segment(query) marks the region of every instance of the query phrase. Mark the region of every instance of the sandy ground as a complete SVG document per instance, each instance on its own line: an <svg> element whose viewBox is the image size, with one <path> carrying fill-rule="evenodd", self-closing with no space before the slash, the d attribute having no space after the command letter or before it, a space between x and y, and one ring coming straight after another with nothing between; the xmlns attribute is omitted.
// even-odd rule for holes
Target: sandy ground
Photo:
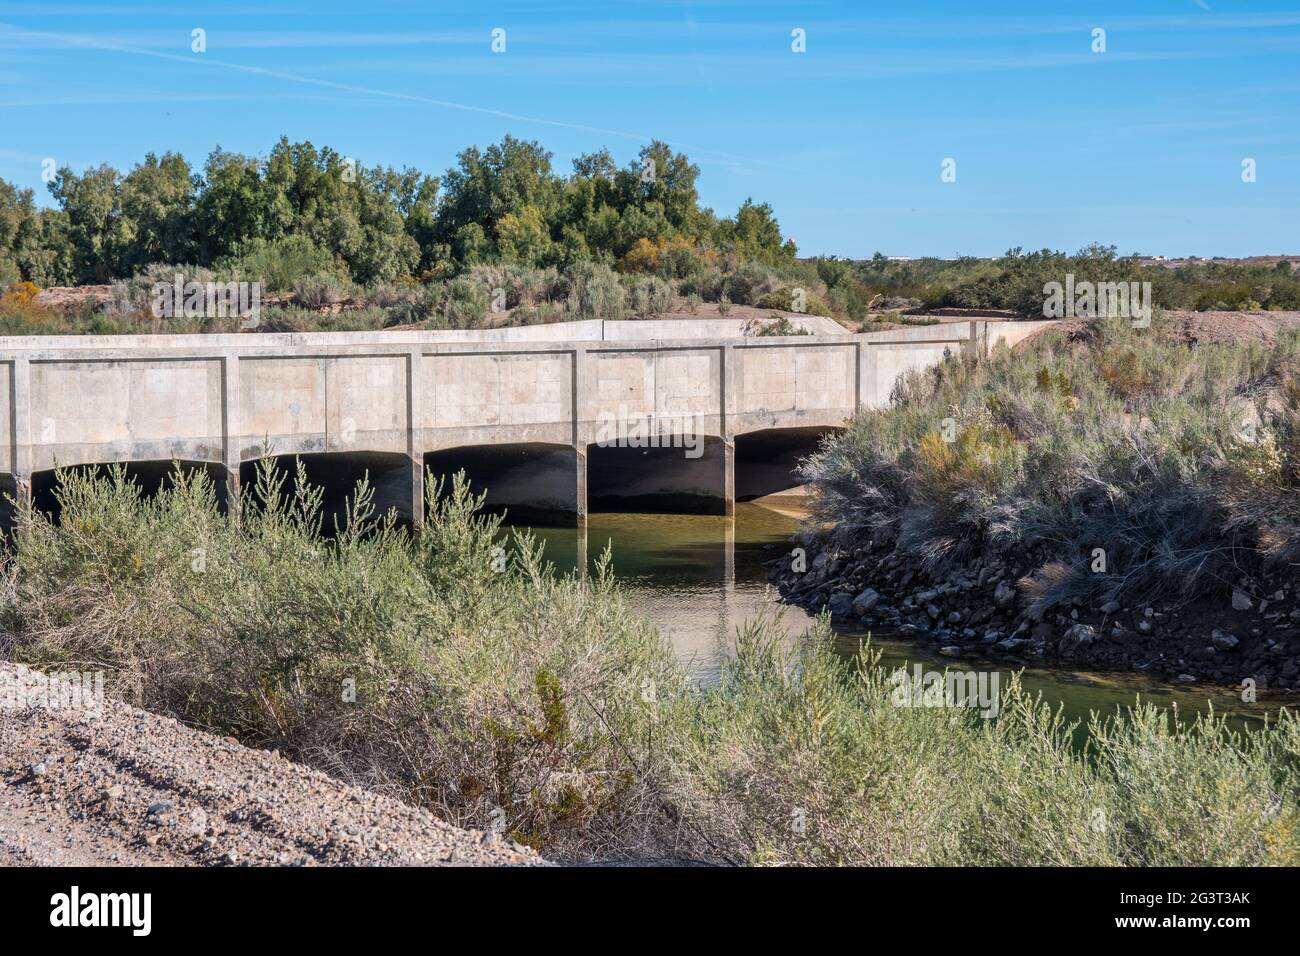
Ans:
<svg viewBox="0 0 1300 956"><path fill-rule="evenodd" d="M1193 343L1241 345L1253 341L1273 345L1280 330L1300 326L1300 312L1263 311L1253 312L1204 312L1166 311L1166 318L1174 323L1180 337L1185 341ZM1067 336L1077 334L1091 323L1086 319L1069 319L1027 337L1017 347L1026 348L1044 335L1064 332Z"/></svg>
<svg viewBox="0 0 1300 956"><path fill-rule="evenodd" d="M16 707L13 697L0 696L0 865L216 865L536 865L543 862L534 852L488 833L453 828L427 812L344 783L273 753L249 749L235 742L108 699L98 715L83 708L50 708L45 700L31 706L31 694L24 694ZM5 686L41 687L39 675L19 665L0 663L0 679Z"/></svg>

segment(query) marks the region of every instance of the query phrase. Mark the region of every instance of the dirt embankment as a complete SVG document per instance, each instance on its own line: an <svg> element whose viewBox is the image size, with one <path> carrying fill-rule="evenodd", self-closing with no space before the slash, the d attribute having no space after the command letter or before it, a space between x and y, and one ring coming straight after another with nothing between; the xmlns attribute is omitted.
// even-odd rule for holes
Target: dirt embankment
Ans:
<svg viewBox="0 0 1300 956"><path fill-rule="evenodd" d="M270 752L252 750L234 741L187 727L174 720L105 699L101 708L51 706L44 677L19 665L0 663L0 865L536 865L543 862L534 852L490 833L460 830L399 801L351 786Z"/></svg>
<svg viewBox="0 0 1300 956"><path fill-rule="evenodd" d="M1193 344L1243 345L1253 341L1272 346L1281 330L1300 326L1300 312L1270 311L1238 312L1211 312L1167 311L1165 315L1175 335L1183 341ZM1018 344L1017 348L1028 348L1048 335L1063 334L1070 336L1079 335L1092 324L1092 319L1076 318L1063 320L1032 334Z"/></svg>
<svg viewBox="0 0 1300 956"><path fill-rule="evenodd" d="M796 573L790 554L769 563L784 600L864 627L932 643L943 656L1006 657L1020 663L1067 661L1101 670L1146 672L1183 683L1203 682L1236 687L1248 678L1256 689L1300 690L1300 596L1294 580L1255 581L1189 604L1112 602L1096 607L1075 601L1038 611L1033 605L1037 577L1048 568L1041 556L1021 552L972 560L960 574L933 578L894 553L889 543L842 549L824 541L807 548L805 570Z"/></svg>

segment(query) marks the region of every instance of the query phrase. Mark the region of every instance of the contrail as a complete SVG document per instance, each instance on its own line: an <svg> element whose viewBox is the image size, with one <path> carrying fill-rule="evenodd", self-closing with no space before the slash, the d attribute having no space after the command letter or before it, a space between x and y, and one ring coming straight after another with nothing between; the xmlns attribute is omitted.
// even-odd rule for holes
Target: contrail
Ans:
<svg viewBox="0 0 1300 956"><path fill-rule="evenodd" d="M387 98L443 108L492 116L516 122L522 122L647 142L658 138L649 135L564 121L528 116L507 111L444 100L420 95L397 92L309 77L290 72L214 59L204 54L187 56L142 48L115 44L79 37L28 30L0 21L0 27L20 35L36 38L49 39L72 46L136 55L192 64L196 62L240 72L354 94ZM668 140L660 140L672 147L711 155L739 162L761 165L790 172L799 171L769 161L740 156L696 145Z"/></svg>

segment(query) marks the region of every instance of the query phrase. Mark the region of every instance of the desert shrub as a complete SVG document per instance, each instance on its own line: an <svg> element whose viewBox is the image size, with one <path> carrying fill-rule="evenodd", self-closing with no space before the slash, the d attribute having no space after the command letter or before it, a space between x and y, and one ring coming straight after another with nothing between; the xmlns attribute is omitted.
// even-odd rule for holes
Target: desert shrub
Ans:
<svg viewBox="0 0 1300 956"><path fill-rule="evenodd" d="M757 864L1294 865L1300 861L1300 721L1287 710L1266 730L1235 731L1217 716L1186 722L1149 706L1094 718L1081 748L1074 728L1012 681L999 697L997 720L962 706L909 706L869 645L848 658L835 650L826 619L792 643L776 618L744 624L714 686L691 687L667 640L629 611L605 560L589 578L556 575L525 533L506 538L461 477L428 483L429 518L415 538L375 511L368 483L359 483L341 528L324 528L319 489L264 462L238 501L239 523L220 515L210 478L179 471L151 498L114 466L107 475L61 473L59 522L21 505L15 539L0 565L0 655L39 667L103 670L114 696L297 757L338 776L419 803L455 825L487 829L504 813L508 834L560 859L668 858ZM942 454L944 475L967 466ZM496 549L505 546L508 566L495 570Z"/></svg>
<svg viewBox="0 0 1300 956"><path fill-rule="evenodd" d="M800 313L819 316L832 316L832 310L818 297L805 290L802 304L802 308L794 308L798 304L795 293L795 287L787 287L763 295L755 304L758 308Z"/></svg>
<svg viewBox="0 0 1300 956"><path fill-rule="evenodd" d="M626 273L653 274L668 280L678 280L699 275L718 265L721 257L716 250L700 247L693 238L678 236L660 236L653 239L643 237L638 239L618 263L619 271Z"/></svg>
<svg viewBox="0 0 1300 956"><path fill-rule="evenodd" d="M524 305L517 308L512 311L509 318L509 324L515 326L547 324L566 321L570 318L561 303L541 302L534 305Z"/></svg>
<svg viewBox="0 0 1300 956"><path fill-rule="evenodd" d="M131 326L134 332L185 334L237 331L245 315L240 306L247 304L250 315L254 305L260 305L260 291L255 304L252 290L246 290L242 298L235 283L207 269L196 265L151 263L129 280L117 280L112 285L112 297L104 308L115 320ZM176 290L178 278L181 284L179 296Z"/></svg>
<svg viewBox="0 0 1300 956"><path fill-rule="evenodd" d="M277 240L253 239L240 244L233 254L217 264L216 271L229 274L242 281L261 282L265 292L285 293L293 291L296 283L300 280L315 276L328 275L347 276L347 270L325 249L317 245L308 237L301 235L291 235Z"/></svg>
<svg viewBox="0 0 1300 956"><path fill-rule="evenodd" d="M675 307L676 296L673 286L664 280L653 276L643 276L634 281L628 294L631 311L635 314L642 316L654 315L671 311Z"/></svg>
<svg viewBox="0 0 1300 956"><path fill-rule="evenodd" d="M807 462L805 474L816 483L818 518L835 523L846 541L869 535L893 541L902 553L936 571L986 547L1039 555L1045 575L1035 595L1041 609L1065 599L1142 601L1199 597L1300 549L1300 498L1288 475L1287 450L1295 441L1282 368L1294 359L1296 332L1284 333L1274 347L1190 345L1174 338L1170 326L1159 315L1150 330L1136 330L1123 320L1097 320L1078 338L1050 335L1033 349L1003 350L985 363L951 355L937 367L900 378L889 408L860 414L850 428ZM1109 573L1092 573L1083 559L1099 541L1105 541Z"/></svg>
<svg viewBox="0 0 1300 956"><path fill-rule="evenodd" d="M810 335L810 331L799 324L784 316L774 314L765 320L757 319L751 320L742 327L742 334L750 336L766 337L800 335Z"/></svg>
<svg viewBox="0 0 1300 956"><path fill-rule="evenodd" d="M865 645L849 660L832 651L824 629L791 647L760 622L741 629L716 691L702 695L692 713L691 732L673 755L679 791L692 794L693 821L705 846L736 862L795 865L1184 865L1211 861L1239 865L1292 865L1300 856L1296 825L1300 820L1300 721L1287 710L1267 732L1233 731L1221 717L1198 717L1190 722L1148 705L1091 720L1087 745L1080 749L1075 729L1045 702L1026 693L1015 676L1000 695L997 719L985 719L972 707L907 706L898 694L900 673L880 669L878 655Z"/></svg>
<svg viewBox="0 0 1300 956"><path fill-rule="evenodd" d="M16 263L4 256L0 256L0 295L6 293L11 287L21 279L21 273Z"/></svg>
<svg viewBox="0 0 1300 956"><path fill-rule="evenodd" d="M405 290L401 294L388 297L391 304L383 307L388 315L384 326L415 325L439 322L444 295L444 286L440 283L432 283L427 285L415 286Z"/></svg>
<svg viewBox="0 0 1300 956"><path fill-rule="evenodd" d="M6 286L3 291L3 295L0 301L5 307L29 307L37 305L37 301L41 291L39 287L33 283L25 281L14 281Z"/></svg>
<svg viewBox="0 0 1300 956"><path fill-rule="evenodd" d="M679 284L679 292L684 295L695 295L705 302L718 302L726 293L726 278L720 269L714 267L710 267L686 277Z"/></svg>
<svg viewBox="0 0 1300 956"><path fill-rule="evenodd" d="M263 307L258 324L254 327L256 332L327 332L376 331L395 323L393 310L370 307L325 312L295 304L284 304ZM224 331L235 331L233 323Z"/></svg>
<svg viewBox="0 0 1300 956"><path fill-rule="evenodd" d="M372 286L357 288L355 298L364 306L388 309L408 303L419 293L423 287L413 281L381 283Z"/></svg>
<svg viewBox="0 0 1300 956"><path fill-rule="evenodd" d="M567 310L574 319L594 319L619 320L624 318L627 310L627 295L616 273L608 265L588 262L574 265L565 276L567 292Z"/></svg>
<svg viewBox="0 0 1300 956"><path fill-rule="evenodd" d="M0 335L46 335L70 332L75 326L67 317L41 304L38 300L40 289L35 284L24 281L15 281L0 296Z"/></svg>
<svg viewBox="0 0 1300 956"><path fill-rule="evenodd" d="M776 291L779 281L774 273L768 266L755 262L746 262L735 271L726 277L725 286L727 296L733 302L745 305L756 305L767 294Z"/></svg>
<svg viewBox="0 0 1300 956"><path fill-rule="evenodd" d="M556 293L560 283L559 273L554 267L536 268L510 263L473 266L464 277L478 284L488 291L491 300L499 289L504 296L503 309L513 309L521 305L529 305L548 300Z"/></svg>
<svg viewBox="0 0 1300 956"><path fill-rule="evenodd" d="M191 264L151 263L130 279L113 281L111 288L112 296L108 305L109 310L122 315L138 315L158 319L164 316L154 314L158 297L155 293L155 286L166 286L169 290L174 289L178 275L182 284L200 283L204 288L200 297L194 304L202 311L208 311L207 285L216 281L216 274L211 270ZM180 305L188 304L188 297Z"/></svg>
<svg viewBox="0 0 1300 956"><path fill-rule="evenodd" d="M399 793L455 823L488 828L498 807L505 810L512 836L556 852L583 855L645 841L654 829L672 828L640 771L655 765L641 747L657 718L642 696L647 681L671 699L682 693L681 675L666 643L625 609L606 570L585 581L544 571L538 548L524 536L508 541L512 567L501 575L493 569L500 522L476 514L482 503L459 477L446 491L431 480L428 524L417 542L374 510L369 486L359 484L344 528L330 536L322 526L321 497L299 470L292 476L262 464L255 486L245 489L239 526L219 515L210 479L178 472L156 496L146 498L118 467L107 477L61 474L61 523L24 510L14 562L17 605L3 608L7 639L18 660L49 666L62 659L105 671L114 695L234 734L253 744L279 747L353 780ZM355 681L356 703L342 702L343 681ZM32 599L42 607L20 611Z"/></svg>
<svg viewBox="0 0 1300 956"><path fill-rule="evenodd" d="M320 274L300 278L294 283L293 290L295 301L308 309L318 309L339 304L347 299L350 293L349 283L334 274Z"/></svg>
<svg viewBox="0 0 1300 956"><path fill-rule="evenodd" d="M481 285L468 279L454 279L444 287L441 304L434 322L440 327L454 329L468 329L481 327L486 319L490 303L487 290Z"/></svg>

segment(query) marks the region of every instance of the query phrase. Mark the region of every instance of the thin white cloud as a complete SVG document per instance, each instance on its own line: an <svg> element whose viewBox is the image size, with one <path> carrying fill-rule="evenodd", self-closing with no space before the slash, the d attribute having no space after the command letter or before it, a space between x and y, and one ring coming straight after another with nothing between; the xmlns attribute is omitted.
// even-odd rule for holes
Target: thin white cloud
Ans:
<svg viewBox="0 0 1300 956"><path fill-rule="evenodd" d="M120 93L96 95L84 94L72 94L57 96L0 100L0 108L93 106L153 103L185 103L239 101L265 101L269 97L263 94L171 94L151 93ZM300 98L302 94L278 94L276 98Z"/></svg>
<svg viewBox="0 0 1300 956"><path fill-rule="evenodd" d="M579 123L524 115L503 110L462 103L415 94L392 91L310 77L290 72L215 59L206 54L182 55L110 43L91 38L25 30L11 24L0 22L0 29L12 31L21 37L28 36L44 40L63 39L70 48L90 49L148 57L195 66L215 68L342 92L383 98L496 117L502 119L621 138L647 143L660 137ZM798 172L769 161L739 156L707 147L670 140L662 140L675 148L684 149L737 161Z"/></svg>
<svg viewBox="0 0 1300 956"><path fill-rule="evenodd" d="M480 58L450 57L417 61L351 60L324 67L341 71L365 70L393 75L464 76L501 76L505 72L521 80L543 78L587 82L598 75L605 84L635 81L661 86L698 86L697 71L703 69L717 86L753 86L752 71L771 61L770 55L720 53L696 55L676 54L603 54L584 56L513 56L509 63L497 63ZM1194 51L1111 51L1103 58L1089 52L1047 52L1031 54L962 54L933 50L879 51L868 57L825 55L800 61L784 78L836 80L889 78L941 74L1013 71L1083 66L1093 68L1107 64L1215 59L1241 55L1258 55L1259 51L1218 49Z"/></svg>
<svg viewBox="0 0 1300 956"><path fill-rule="evenodd" d="M227 31L215 25L205 27L209 50L270 49L342 49L355 48L480 46L486 49L491 37L483 31L454 31L373 33L349 32L267 32ZM190 49L191 27L182 29L137 31L113 34L104 46L145 49L163 52ZM35 49L60 49L72 44L87 46L104 43L101 34L39 34L30 31L26 36L15 38L12 48ZM6 38L0 34L0 45Z"/></svg>

